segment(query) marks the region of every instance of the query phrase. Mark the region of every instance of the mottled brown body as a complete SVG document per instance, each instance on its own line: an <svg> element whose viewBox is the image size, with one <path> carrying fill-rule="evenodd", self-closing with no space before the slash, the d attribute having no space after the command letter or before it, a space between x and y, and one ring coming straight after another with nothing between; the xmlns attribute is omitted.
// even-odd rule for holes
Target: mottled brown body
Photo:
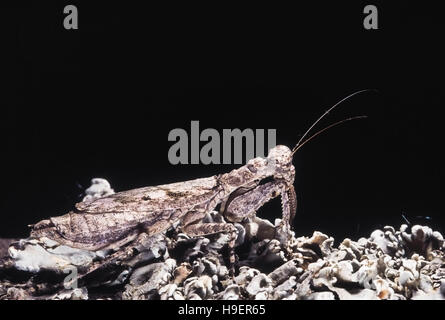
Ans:
<svg viewBox="0 0 445 320"><path fill-rule="evenodd" d="M30 236L39 237L44 236L70 246L90 250L95 250L111 247L118 247L133 240L142 232L152 235L165 231L176 222L180 222L184 232L192 236L197 236L225 232L231 235L230 245L232 252L230 262L234 262L233 250L237 230L231 222L239 222L255 213L264 203L281 194L283 209L283 227L290 231L290 222L296 210L296 199L293 187L295 170L292 164L292 154L290 149L284 146L277 146L269 151L268 158L256 158L249 161L245 166L222 175L171 184L135 189L118 193L89 202L82 202L75 205L78 211L41 221L34 226ZM221 211L230 223L200 223L207 213L215 209L221 203ZM274 178L270 182L259 184L265 178Z"/></svg>

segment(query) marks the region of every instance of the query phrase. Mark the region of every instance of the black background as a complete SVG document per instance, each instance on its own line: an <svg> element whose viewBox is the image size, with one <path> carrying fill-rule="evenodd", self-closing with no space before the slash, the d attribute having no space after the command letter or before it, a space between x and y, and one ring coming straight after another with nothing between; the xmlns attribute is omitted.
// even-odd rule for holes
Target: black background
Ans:
<svg viewBox="0 0 445 320"><path fill-rule="evenodd" d="M337 237L368 236L373 229L388 224L401 225L403 212L414 221L416 215L433 217L427 223L437 230L443 230L444 158L443 153L442 114L445 98L443 87L444 69L442 48L444 23L437 8L417 5L379 4L379 30L364 30L363 23L365 3L355 2L330 5L322 3L292 6L253 3L244 5L220 3L213 6L204 3L180 5L169 3L165 7L143 6L139 3L112 4L81 1L50 2L11 7L1 9L2 92L0 137L1 155L0 237L25 237L29 231L26 225L47 217L67 213L80 198L82 187L87 188L92 177L107 178L116 191L186 180L226 172L238 166L218 165L170 165L166 154L172 143L167 140L168 132L175 128L190 129L190 120L200 120L200 128L277 128L277 143L292 147L312 122L330 106L354 91L370 88L378 90L353 97L323 121L319 128L352 115L368 115L368 119L350 122L319 137L301 149L294 159L299 206L294 228L298 234L310 235L316 229ZM63 29L63 6L76 3L79 10L79 30ZM264 217L280 217L280 204L277 199L258 213Z"/></svg>

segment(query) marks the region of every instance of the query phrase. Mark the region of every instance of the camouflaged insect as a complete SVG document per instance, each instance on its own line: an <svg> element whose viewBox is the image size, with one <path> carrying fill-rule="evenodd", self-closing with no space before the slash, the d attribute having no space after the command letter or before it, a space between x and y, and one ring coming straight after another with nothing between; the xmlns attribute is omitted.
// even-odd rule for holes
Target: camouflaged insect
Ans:
<svg viewBox="0 0 445 320"><path fill-rule="evenodd" d="M235 262L234 249L237 231L232 222L240 222L245 218L253 216L262 205L271 199L281 195L282 199L283 217L281 227L290 233L290 224L296 209L296 198L293 186L295 171L292 161L292 152L288 147L280 145L271 149L267 158L256 158L249 160L246 165L225 174L188 181L157 186L140 188L117 193L88 202L76 203L76 210L67 214L42 221L33 226L31 237L47 237L65 245L88 250L95 250L120 246L134 240L143 232L149 235L157 234L166 230L178 221L184 232L190 236L201 236L224 232L230 234L230 263ZM228 223L200 223L206 214L214 210L218 204ZM261 183L265 178L272 178L270 182Z"/></svg>
<svg viewBox="0 0 445 320"><path fill-rule="evenodd" d="M194 180L158 186L140 188L118 193L91 201L78 203L76 207L77 211L42 221L33 226L31 237L46 237L73 247L90 250L96 250L111 247L116 248L136 239L141 234L154 235L165 231L178 221L184 232L191 236L201 236L224 232L230 235L229 247L232 272L235 260L234 248L237 235L237 230L233 224L254 215L263 204L280 195L282 200L282 219L280 227L285 234L290 235L290 227L296 211L296 197L293 185L295 176L295 169L292 163L293 155L306 143L327 129L348 121L366 117L360 116L345 119L330 125L319 131L303 142L306 136L318 122L341 103L353 96L370 90L366 89L351 94L334 105L313 123L300 139L292 151L287 146L279 145L270 150L267 158L256 158L249 160L246 165L225 174ZM202 219L220 204L220 211L229 223L202 223Z"/></svg>

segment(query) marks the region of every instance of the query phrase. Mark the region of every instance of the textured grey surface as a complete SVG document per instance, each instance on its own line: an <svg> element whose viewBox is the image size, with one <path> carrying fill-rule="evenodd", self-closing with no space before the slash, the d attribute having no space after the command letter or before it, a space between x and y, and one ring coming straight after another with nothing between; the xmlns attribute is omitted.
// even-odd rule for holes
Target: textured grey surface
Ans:
<svg viewBox="0 0 445 320"><path fill-rule="evenodd" d="M9 256L0 260L0 299L114 299L211 300L215 299L232 300L299 300L362 299L366 300L445 299L445 249L442 235L428 227L402 225L398 230L390 226L374 231L369 238L361 238L357 240L345 239L337 245L333 238L315 230L311 236L290 237L285 246L271 235L282 238L278 228L281 222L278 218L274 224L256 217L237 226L241 231L237 250L238 258L235 278L230 277L226 250L229 237L224 234L205 237L191 238L174 228L168 232L151 237L143 236L135 244L115 250L93 251L75 249L45 238L30 238L17 241L9 250ZM218 212L213 212L204 220L211 223L223 219ZM74 287L73 277L66 276L74 271L78 281Z"/></svg>
<svg viewBox="0 0 445 320"><path fill-rule="evenodd" d="M375 230L368 237L354 240L347 238L340 242L329 236L315 230L312 235L297 235L282 227L281 220L269 221L255 216L233 224L239 234L234 242L238 258L235 276L231 277L228 250L231 239L227 233L190 238L178 223L167 230L158 230L151 236L142 232L133 242L118 242L106 249L96 250L78 249L45 236L34 235L23 240L0 239L0 300L36 299L41 300L79 299L178 300L211 300L215 299L232 300L328 300L337 299L341 300L360 299L372 300L437 299L445 300L445 242L442 234L427 226L413 225L402 225L398 230L391 226ZM97 192L99 197L111 189L104 181L95 179L89 193L93 198ZM202 219L203 224L225 224L225 216L213 210Z"/></svg>
<svg viewBox="0 0 445 320"><path fill-rule="evenodd" d="M16 240L14 239L1 239L0 237L0 258L6 256L7 254L9 245L14 241Z"/></svg>

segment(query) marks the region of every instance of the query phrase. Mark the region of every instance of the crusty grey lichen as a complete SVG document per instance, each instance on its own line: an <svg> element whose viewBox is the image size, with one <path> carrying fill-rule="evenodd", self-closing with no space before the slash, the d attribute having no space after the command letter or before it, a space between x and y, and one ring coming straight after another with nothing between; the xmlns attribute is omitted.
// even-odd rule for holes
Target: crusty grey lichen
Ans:
<svg viewBox="0 0 445 320"><path fill-rule="evenodd" d="M410 227L402 225L397 232L391 225L372 232L369 238L361 238L356 241L345 239L336 247L333 238L315 230L311 237L296 237L280 228L280 218L273 224L267 220L255 216L240 223L234 223L239 235L235 242L238 258L235 275L230 277L227 248L230 237L226 234L218 234L205 237L189 238L176 223L169 230L152 236L142 233L135 241L96 251L74 248L41 236L14 241L9 247L7 255L0 259L0 299L40 299L57 300L116 299L135 300L150 299L173 300L240 300L247 299L266 300L326 300L373 299L377 300L430 299L445 299L445 249L443 236L429 227L417 225ZM105 179L93 179L84 201L89 201L114 192ZM215 211L210 213L203 219L203 223L219 223L226 222L221 214Z"/></svg>
<svg viewBox="0 0 445 320"><path fill-rule="evenodd" d="M346 239L335 247L333 238L317 231L310 237L290 237L288 249L277 240L271 238L278 233L279 218L274 224L257 217L236 226L240 235L236 245L239 258L237 272L234 278L230 278L226 247L229 238L224 234L195 238L191 238L175 228L153 237L143 236L135 243L119 250L93 251L74 249L45 238L20 240L9 247L9 256L3 258L0 268L0 299L138 299L189 300L214 299L234 300L241 299L290 299L326 300L341 299L445 299L445 249L442 235L424 226L401 226L398 231L389 226L373 232L370 237L356 240ZM73 269L77 272L77 287L68 287L66 278ZM206 217L206 222L219 221L223 219L216 211Z"/></svg>
<svg viewBox="0 0 445 320"><path fill-rule="evenodd" d="M110 184L106 179L100 178L93 178L91 181L91 186L85 190L85 196L84 196L82 201L85 202L89 202L99 198L107 196L115 193Z"/></svg>

